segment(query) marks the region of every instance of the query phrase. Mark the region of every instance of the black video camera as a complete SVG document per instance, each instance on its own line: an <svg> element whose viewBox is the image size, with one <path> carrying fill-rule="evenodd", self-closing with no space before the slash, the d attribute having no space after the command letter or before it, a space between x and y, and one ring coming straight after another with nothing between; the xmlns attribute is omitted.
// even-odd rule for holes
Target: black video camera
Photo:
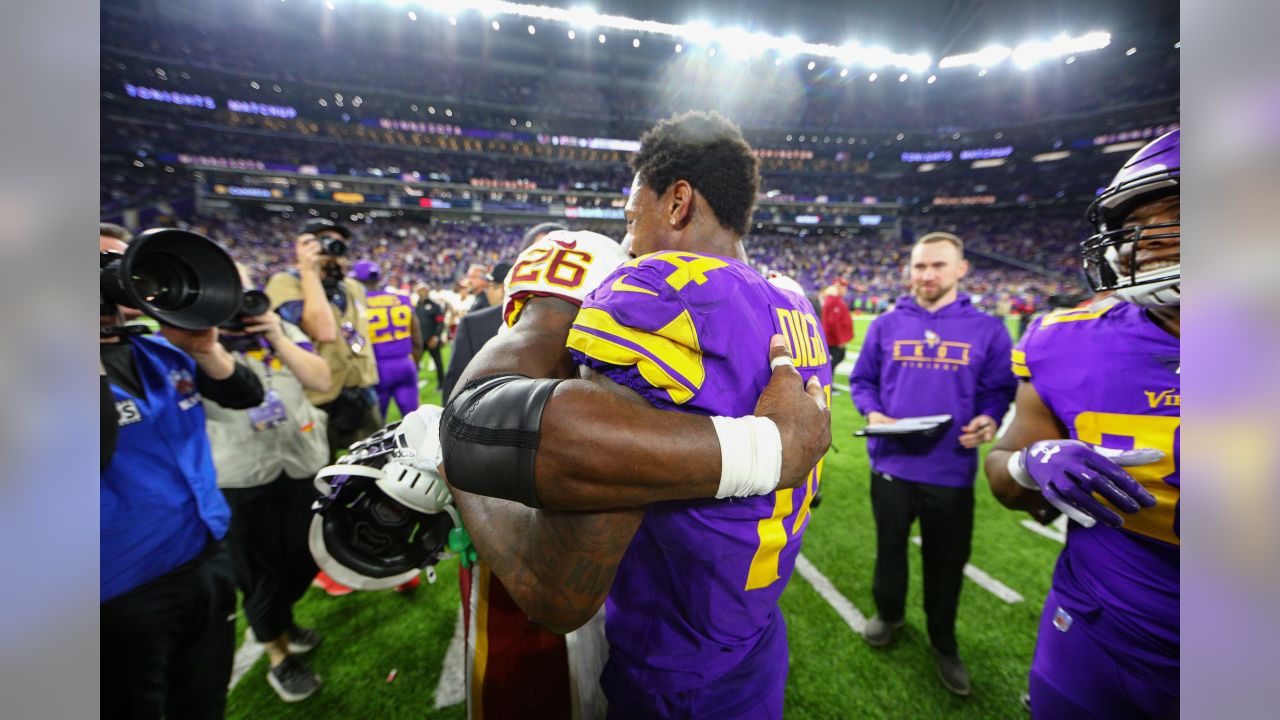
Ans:
<svg viewBox="0 0 1280 720"><path fill-rule="evenodd" d="M236 317L242 303L242 288L239 273L232 258L221 246L204 236L184 230L161 228L145 231L134 238L124 253L100 252L100 315L111 315L117 306L134 307L163 324L187 330L203 330L217 326ZM104 329L103 334L112 334L110 329Z"/></svg>

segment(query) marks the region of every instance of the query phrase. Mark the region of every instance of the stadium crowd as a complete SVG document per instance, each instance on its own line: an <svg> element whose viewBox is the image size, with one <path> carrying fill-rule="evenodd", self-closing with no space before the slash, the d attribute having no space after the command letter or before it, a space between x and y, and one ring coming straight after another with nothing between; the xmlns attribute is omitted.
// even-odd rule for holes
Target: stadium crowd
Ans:
<svg viewBox="0 0 1280 720"><path fill-rule="evenodd" d="M1079 234L1081 211L1038 214L988 210L989 219L974 221L969 213L959 222L947 216L911 220L908 232L918 236L935 229L967 234L971 242L973 270L965 282L977 306L1002 316L1046 309L1052 296L1079 293L1083 288L1069 261ZM745 241L750 262L764 272L773 271L792 277L811 295L839 281L846 304L856 312L879 312L887 309L902 292L908 243L896 243L875 235L810 230L790 233L756 231ZM359 239L352 257L379 262L386 285L410 291L422 283L438 291L456 291L471 265L489 266L513 260L528 224L490 224L434 222L398 217L365 219L358 227ZM280 217L232 217L199 214L178 223L217 240L258 277L265 278L293 264L292 242L298 220ZM980 253L989 253L1054 265L1056 272L1039 272L1012 266ZM621 228L604 224L574 225L618 237Z"/></svg>

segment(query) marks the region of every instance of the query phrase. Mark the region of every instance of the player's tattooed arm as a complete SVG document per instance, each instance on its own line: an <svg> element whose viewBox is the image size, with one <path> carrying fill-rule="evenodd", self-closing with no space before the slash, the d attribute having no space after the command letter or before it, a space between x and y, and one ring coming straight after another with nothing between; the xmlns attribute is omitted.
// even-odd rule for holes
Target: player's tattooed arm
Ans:
<svg viewBox="0 0 1280 720"><path fill-rule="evenodd" d="M586 623L601 606L611 586L619 564L644 514L643 509L590 513L570 513L533 509L517 503L465 493L454 489L454 498L474 542L478 556L502 582L520 608L535 621L556 632L567 633Z"/></svg>
<svg viewBox="0 0 1280 720"><path fill-rule="evenodd" d="M984 466L991 490L998 501L1012 509L1028 511L1039 518L1055 511L1040 492L1024 487L1014 480L1008 469L1009 457L1037 441L1070 438L1067 429L1045 404L1031 382L1020 382L1015 399L1015 415L1008 428L998 439L987 455Z"/></svg>

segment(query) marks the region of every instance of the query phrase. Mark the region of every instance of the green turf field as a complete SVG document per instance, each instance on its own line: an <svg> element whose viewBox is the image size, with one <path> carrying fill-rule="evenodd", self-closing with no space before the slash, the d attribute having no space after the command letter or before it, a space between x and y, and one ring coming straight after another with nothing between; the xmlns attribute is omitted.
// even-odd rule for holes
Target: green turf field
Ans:
<svg viewBox="0 0 1280 720"><path fill-rule="evenodd" d="M780 599L788 626L790 665L786 703L787 718L1025 718L1020 702L1034 645L1038 617L1060 543L1021 527L1023 515L1005 510L993 500L982 476L976 487L976 520L971 564L1024 598L1009 604L970 579L965 581L959 614L958 639L972 677L973 693L968 699L953 698L935 679L922 611L918 551L914 554L906 626L891 647L879 651L866 646L826 599L797 571ZM326 686L312 699L293 705L282 703L266 683L266 657L258 659L229 694L228 716L232 718L463 718L462 703L436 709L436 690L458 615L457 561L449 560L438 565L439 580L406 597L391 591L329 597L314 587L297 606L298 622L318 629L326 639L310 656L311 665L323 678ZM864 441L850 436L862 423L844 391L833 396L833 447L825 462L822 505L815 509L804 539L803 556L864 616L874 614L871 585L874 545ZM440 402L433 373L424 373L423 401ZM870 319L857 318L857 333L860 340ZM837 385L847 384L847 372L836 380ZM390 670L397 670L394 682L386 682Z"/></svg>

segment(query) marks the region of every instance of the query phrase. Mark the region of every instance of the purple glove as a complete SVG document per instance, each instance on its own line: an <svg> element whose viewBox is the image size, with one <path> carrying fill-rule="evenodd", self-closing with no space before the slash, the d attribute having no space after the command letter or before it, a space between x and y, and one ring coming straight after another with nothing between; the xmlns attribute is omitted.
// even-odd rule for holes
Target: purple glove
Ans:
<svg viewBox="0 0 1280 720"><path fill-rule="evenodd" d="M1041 491L1046 500L1070 518L1085 527L1091 527L1099 520L1110 527L1120 528L1124 520L1092 496L1098 493L1116 507L1128 514L1156 505L1156 499L1122 468L1143 465L1161 460L1166 456L1162 451L1151 449L1137 449L1123 452L1107 457L1090 445L1076 440L1047 440L1037 442L1010 457L1008 468L1015 481L1026 488Z"/></svg>

